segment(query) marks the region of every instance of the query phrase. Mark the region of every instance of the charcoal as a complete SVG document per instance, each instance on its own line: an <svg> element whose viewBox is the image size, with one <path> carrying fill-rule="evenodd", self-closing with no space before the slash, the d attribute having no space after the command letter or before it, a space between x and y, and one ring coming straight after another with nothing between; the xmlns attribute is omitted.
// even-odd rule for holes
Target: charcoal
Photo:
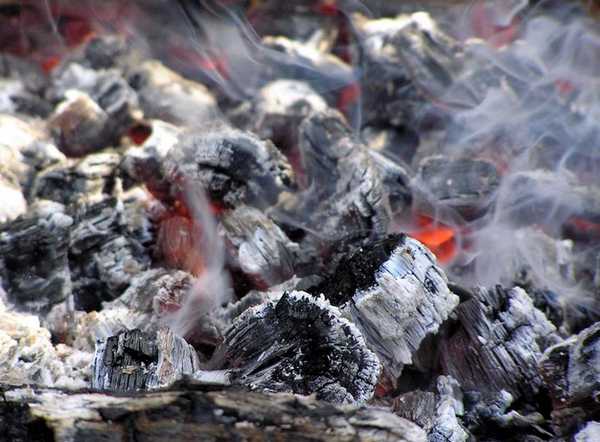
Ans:
<svg viewBox="0 0 600 442"><path fill-rule="evenodd" d="M68 261L68 249L70 238L70 231L74 222L73 218L63 213L57 212L43 217L19 218L0 227L0 277L10 301L27 310L37 312L47 311L51 306L64 300L71 292L71 282Z"/></svg>
<svg viewBox="0 0 600 442"><path fill-rule="evenodd" d="M212 369L228 370L231 381L259 390L289 392L306 395L315 394L317 398L338 403L364 402L371 397L379 372L379 364L376 358L366 347L358 330L341 316L340 312L323 299L315 298L303 292L284 293L280 299L248 310L239 316L225 336L225 341L216 351L210 365Z"/></svg>
<svg viewBox="0 0 600 442"><path fill-rule="evenodd" d="M318 94L305 82L294 80L283 80L275 80L261 88L251 102L243 104L229 114L230 120L237 126L253 132L263 139L269 139L281 150L287 153L293 151L298 142L298 127L304 118L313 112L326 110L327 104L322 97Z"/></svg>
<svg viewBox="0 0 600 442"><path fill-rule="evenodd" d="M597 361L599 353L600 337L600 323L597 323L565 341L547 349L538 362L539 372L550 395L553 405L552 419L556 431L562 435L566 435L583 425L588 419L598 419L600 415L597 398L600 381L600 374Z"/></svg>
<svg viewBox="0 0 600 442"><path fill-rule="evenodd" d="M442 340L441 362L444 372L456 379L465 391L477 390L482 395L481 400L485 405L494 401L501 392L506 392L514 399L534 397L544 385L537 371L537 365L543 351L560 340L555 333L556 329L539 310L534 307L532 301L522 289L518 288L507 290L498 286L494 289L478 288L474 290L474 297L460 304L455 311L458 322L449 336Z"/></svg>
<svg viewBox="0 0 600 442"><path fill-rule="evenodd" d="M102 301L109 301L118 297L129 285L133 276L149 266L150 258L145 244L148 239L143 217L141 218L142 225L136 228L130 217L131 213L126 211L123 203L115 198L109 198L96 203L79 207L75 213L75 224L72 230L69 246L69 262L74 281L73 290L75 306L79 309L89 311L94 309L99 310Z"/></svg>
<svg viewBox="0 0 600 442"><path fill-rule="evenodd" d="M248 206L240 206L222 218L222 224L224 228L226 241L233 249L230 253L233 257L235 266L239 268L260 286L270 287L287 280L295 273L295 266L298 259L299 246L290 240L287 236L272 220L259 210Z"/></svg>
<svg viewBox="0 0 600 442"><path fill-rule="evenodd" d="M124 331L118 334L98 343L92 369L93 373L91 386L95 389L119 392L129 392L167 387L176 381L184 374L190 374L199 368L199 361L194 349L181 338L175 335L168 329L160 329L154 338L136 329L128 331Z"/></svg>
<svg viewBox="0 0 600 442"><path fill-rule="evenodd" d="M460 417L463 413L462 393L458 384L452 377L440 376L437 380L435 392L415 390L394 398L393 410L397 414L416 423L428 433L429 442L442 441L469 441L469 434L460 423Z"/></svg>
<svg viewBox="0 0 600 442"><path fill-rule="evenodd" d="M442 32L428 14L421 12L410 15L401 15L392 19L368 20L361 16L355 16L354 23L361 41L362 55L361 65L363 69L362 94L363 100L361 108L363 125L405 127L411 127L424 112L424 104L431 95L441 95L450 84L454 74L452 69L459 52L458 44Z"/></svg>
<svg viewBox="0 0 600 442"><path fill-rule="evenodd" d="M137 93L139 97L139 103L145 118L162 120L173 124L187 126L203 124L217 117L218 111L215 98L204 85L184 78L157 61L145 61L128 74L129 83Z"/></svg>
<svg viewBox="0 0 600 442"><path fill-rule="evenodd" d="M420 163L414 186L424 193L426 198L436 202L439 206L444 206L457 211L466 219L471 219L484 213L490 204L492 196L500 184L500 178L494 165L483 161L464 158L450 160L442 155L424 158Z"/></svg>
<svg viewBox="0 0 600 442"><path fill-rule="evenodd" d="M162 200L169 200L169 184L165 176L165 172L163 169L163 163L169 151L177 142L180 131L177 127L165 122L158 120L152 120L147 123L151 131L150 135L140 147L132 147L125 152L120 167L121 174L124 178L124 186L130 186L139 183L144 183L151 193L158 196Z"/></svg>
<svg viewBox="0 0 600 442"><path fill-rule="evenodd" d="M180 186L192 183L203 188L211 200L229 207L233 207L240 203L246 203L258 207L268 206L276 202L280 193L291 189L293 177L290 165L273 144L267 141L262 141L252 134L223 126L215 126L203 131L195 131L181 135L178 144L170 150L166 163L167 178L174 181L175 193L185 192Z"/></svg>
<svg viewBox="0 0 600 442"><path fill-rule="evenodd" d="M389 197L384 186L381 170L383 163L374 160L366 147L357 140L341 115L334 111L313 113L305 119L300 128L300 146L304 172L307 180L305 187L310 190L307 195L303 195L293 210L302 214L309 213L308 230L319 231L321 238L334 242L343 239L348 241L358 238L378 238L386 233L389 225ZM395 184L402 190L402 183Z"/></svg>
<svg viewBox="0 0 600 442"><path fill-rule="evenodd" d="M125 39L120 36L114 35L100 35L94 37L86 43L81 62L84 65L96 70L103 69L107 69L119 66L121 59L127 55L128 48Z"/></svg>
<svg viewBox="0 0 600 442"><path fill-rule="evenodd" d="M39 173L34 180L31 189L30 199L45 199L61 203L66 205L78 203L80 204L96 202L112 195L115 189L115 184L120 157L117 153L109 152L103 152L89 155L80 160L71 160L59 162L50 166Z"/></svg>
<svg viewBox="0 0 600 442"><path fill-rule="evenodd" d="M398 378L404 366L413 362L412 358L427 335L436 333L441 325L458 304L458 297L449 291L446 276L429 250L417 241L404 235L393 235L371 245L360 248L341 261L333 275L323 283L310 291L316 294L321 293L335 305L339 306L363 334L368 345L379 357L386 372L394 379Z"/></svg>

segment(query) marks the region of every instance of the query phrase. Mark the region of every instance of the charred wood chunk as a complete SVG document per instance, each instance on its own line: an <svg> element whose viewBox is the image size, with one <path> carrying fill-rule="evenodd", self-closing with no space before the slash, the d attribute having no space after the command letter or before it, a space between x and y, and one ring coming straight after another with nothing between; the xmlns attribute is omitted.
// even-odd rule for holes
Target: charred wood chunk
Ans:
<svg viewBox="0 0 600 442"><path fill-rule="evenodd" d="M291 241L278 225L262 212L257 209L247 206L240 206L230 213L223 217L222 222L225 232L226 243L233 249L230 253L233 257L233 263L252 279L260 287L269 287L287 280L294 275L296 262L300 251L298 244Z"/></svg>
<svg viewBox="0 0 600 442"><path fill-rule="evenodd" d="M491 201L491 197L497 189L500 183L500 178L494 165L483 161L464 158L452 160L442 156L426 157L421 161L415 182L416 187L429 198L438 203L457 211L466 218L472 218L485 212Z"/></svg>
<svg viewBox="0 0 600 442"><path fill-rule="evenodd" d="M401 162L411 163L419 145L419 137L415 130L408 127L378 126L365 126L361 132L361 137L370 149L378 152L387 158L397 163L403 163Z"/></svg>
<svg viewBox="0 0 600 442"><path fill-rule="evenodd" d="M555 333L556 329L541 312L534 307L532 301L521 288L506 290L498 286L494 289L477 288L472 299L460 304L455 312L458 320L458 325L452 333L441 342L441 363L444 371L459 381L465 391L478 391L481 395L481 401L488 404L494 401L502 391L511 395L514 400L524 397L534 397L542 386L542 380L537 371L537 365L543 351L559 339Z"/></svg>
<svg viewBox="0 0 600 442"><path fill-rule="evenodd" d="M54 201L67 205L75 203L85 203L96 202L113 193L120 157L117 153L104 152L89 155L80 160L71 160L52 165L39 173L34 180L31 188L30 200L45 199Z"/></svg>
<svg viewBox="0 0 600 442"><path fill-rule="evenodd" d="M443 33L428 14L421 12L410 15L401 15L394 19L368 20L361 16L355 16L355 25L362 44L364 76L362 96L362 112L364 125L389 125L397 127L412 127L415 121L415 117L423 114L422 109L430 96L440 96L452 82L458 51L458 44L451 38Z"/></svg>
<svg viewBox="0 0 600 442"><path fill-rule="evenodd" d="M11 440L36 440L44 436L51 440L126 440L130 438L137 440L183 440L187 439L214 440L277 440L283 442L295 442L305 440L335 442L361 441L384 442L393 441L426 442L426 435L417 425L381 407L339 407L310 398L302 398L287 394L271 394L231 390L203 392L180 389L128 395L111 395L3 386L0 392L3 399L0 403L0 428ZM15 433L21 439L11 438Z"/></svg>
<svg viewBox="0 0 600 442"><path fill-rule="evenodd" d="M297 212L310 214L309 224L330 240L355 237L380 237L387 232L389 222L388 203L388 196L385 189L382 171L386 166L382 163L378 164L369 151L353 134L341 114L332 110L325 112L315 112L304 120L300 128L300 145L306 186L310 191L301 196Z"/></svg>
<svg viewBox="0 0 600 442"><path fill-rule="evenodd" d="M262 88L250 103L245 102L229 114L230 120L237 126L255 133L263 139L269 139L281 150L287 154L292 154L298 143L298 128L304 117L315 111L323 111L327 109L327 102L305 82L294 80L280 79L267 84Z"/></svg>
<svg viewBox="0 0 600 442"><path fill-rule="evenodd" d="M600 323L597 323L563 342L547 349L543 356L539 361L539 372L553 401L554 409L552 416L555 430L562 435L566 435L574 431L589 419L598 419L600 415L600 408L598 404L598 396L600 389L600 367L598 360L600 353Z"/></svg>
<svg viewBox="0 0 600 442"><path fill-rule="evenodd" d="M180 137L180 141L169 153L166 166L168 178L174 180L175 192L184 190L178 188L180 180L202 186L212 200L231 207L243 202L260 207L268 206L274 203L281 192L289 190L293 179L291 168L287 161L271 142L262 141L250 133L241 131L224 126L217 126L204 131L185 133Z"/></svg>
<svg viewBox="0 0 600 442"><path fill-rule="evenodd" d="M128 222L127 214L121 202L113 197L94 204L80 207L75 216L75 224L70 239L69 260L74 282L73 289L75 303L78 308L87 311L100 309L101 302L115 299L128 287L134 275L148 267L150 263L150 257L143 237L138 236L144 232L136 232L133 225Z"/></svg>
<svg viewBox="0 0 600 442"><path fill-rule="evenodd" d="M61 213L54 213L44 217L20 218L0 226L0 277L10 300L25 309L38 312L48 311L52 305L64 300L71 293L71 277L68 262L68 247L70 239L70 232L73 221L71 217Z"/></svg>
<svg viewBox="0 0 600 442"><path fill-rule="evenodd" d="M215 98L205 86L200 83L189 80L182 77L156 60L148 60L128 73L129 84L138 94L140 106L146 118L156 118L174 124L188 126L202 124L217 117L218 111Z"/></svg>
<svg viewBox="0 0 600 442"><path fill-rule="evenodd" d="M124 331L118 334L98 343L93 366L92 388L118 392L129 392L166 387L171 385L185 374L190 374L199 369L199 361L194 349L186 343L184 339L174 335L169 329L160 329L154 338L136 329L129 331Z"/></svg>
<svg viewBox="0 0 600 442"><path fill-rule="evenodd" d="M394 399L393 409L396 414L416 423L428 433L428 440L432 442L439 441L457 442L469 440L469 432L461 425L460 418L464 412L462 393L459 384L452 377L441 376L437 379L435 392L416 390L402 394Z"/></svg>
<svg viewBox="0 0 600 442"><path fill-rule="evenodd" d="M305 395L316 394L317 398L338 403L364 402L371 397L379 374L380 367L376 357L366 347L359 331L341 316L340 312L323 299L315 298L303 292L286 293L278 300L249 309L238 318L226 335L224 343L217 349L211 363L211 368L228 370L232 381L258 390L281 392L292 392Z"/></svg>
<svg viewBox="0 0 600 442"><path fill-rule="evenodd" d="M385 370L394 380L400 375L404 366L413 362L413 357L427 335L436 333L443 322L458 304L459 298L449 290L445 273L437 264L434 255L417 241L404 235L393 235L383 240L361 248L339 264L338 268L327 281L315 289L312 293L322 293L336 305L340 305L342 310L362 332L368 345L379 357Z"/></svg>

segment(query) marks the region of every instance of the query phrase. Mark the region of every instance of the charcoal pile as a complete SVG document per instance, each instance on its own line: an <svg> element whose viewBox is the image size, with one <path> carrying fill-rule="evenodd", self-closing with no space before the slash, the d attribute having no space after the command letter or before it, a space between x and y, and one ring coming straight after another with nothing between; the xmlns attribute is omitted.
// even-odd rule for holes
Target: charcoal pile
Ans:
<svg viewBox="0 0 600 442"><path fill-rule="evenodd" d="M174 440L449 441L600 441L600 215L600 36L593 6L580 1L289 1L106 1L92 7L86 2L23 2L7 0L0 3L0 440Z"/></svg>

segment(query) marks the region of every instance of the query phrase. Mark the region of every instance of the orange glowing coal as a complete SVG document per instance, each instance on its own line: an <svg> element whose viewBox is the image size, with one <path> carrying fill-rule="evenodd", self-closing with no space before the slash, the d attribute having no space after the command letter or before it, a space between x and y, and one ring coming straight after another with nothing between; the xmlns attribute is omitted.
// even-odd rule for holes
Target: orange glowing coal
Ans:
<svg viewBox="0 0 600 442"><path fill-rule="evenodd" d="M449 263L455 256L457 251L456 242L455 231L450 227L440 223L429 217L424 215L419 215L416 220L414 229L407 234L412 237L420 241L430 249L441 263Z"/></svg>

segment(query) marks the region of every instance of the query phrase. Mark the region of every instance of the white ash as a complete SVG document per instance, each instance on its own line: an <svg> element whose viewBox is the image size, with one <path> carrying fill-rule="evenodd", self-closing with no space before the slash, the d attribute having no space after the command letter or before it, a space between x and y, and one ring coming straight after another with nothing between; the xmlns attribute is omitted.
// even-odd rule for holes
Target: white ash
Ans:
<svg viewBox="0 0 600 442"><path fill-rule="evenodd" d="M89 370L93 355L89 352L83 352L61 344L54 346L51 342L50 332L41 326L37 316L11 311L0 301L0 382L14 385L33 384L69 389L86 388L89 384Z"/></svg>
<svg viewBox="0 0 600 442"><path fill-rule="evenodd" d="M595 421L591 421L586 424L584 428L579 431L574 437L574 442L592 442L600 440L600 422Z"/></svg>

